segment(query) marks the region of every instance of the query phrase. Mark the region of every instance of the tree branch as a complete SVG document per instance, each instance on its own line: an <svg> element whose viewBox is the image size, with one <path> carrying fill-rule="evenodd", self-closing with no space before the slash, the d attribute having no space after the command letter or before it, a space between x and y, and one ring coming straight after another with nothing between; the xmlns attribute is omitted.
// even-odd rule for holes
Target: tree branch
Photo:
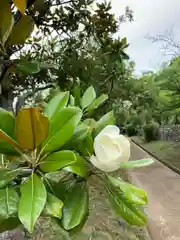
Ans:
<svg viewBox="0 0 180 240"><path fill-rule="evenodd" d="M16 116L17 116L18 113L21 107L25 104L25 100L30 97L34 95L32 94L38 93L36 92L44 90L46 89L55 87L55 84L50 84L52 83L46 85L35 89L35 91L30 91L23 95L18 97L18 99L16 103L15 109L13 109L15 117Z"/></svg>
<svg viewBox="0 0 180 240"><path fill-rule="evenodd" d="M47 84L47 85L37 88L33 91L26 93L24 97L25 100L30 97L34 95L32 94L34 94L40 91L45 90L49 88L51 88L55 87L55 84Z"/></svg>

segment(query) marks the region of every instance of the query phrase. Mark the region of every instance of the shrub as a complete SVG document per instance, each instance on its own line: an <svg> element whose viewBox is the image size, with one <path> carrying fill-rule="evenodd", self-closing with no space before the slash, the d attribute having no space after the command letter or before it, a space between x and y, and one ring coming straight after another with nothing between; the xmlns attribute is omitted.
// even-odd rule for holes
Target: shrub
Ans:
<svg viewBox="0 0 180 240"><path fill-rule="evenodd" d="M135 125L131 124L128 124L125 129L126 134L130 137L133 136L137 135L138 131Z"/></svg>
<svg viewBox="0 0 180 240"><path fill-rule="evenodd" d="M159 127L158 123L154 122L150 122L152 123L149 123L145 125L144 126L143 128L145 141L150 142L150 141L154 141L158 139L158 131Z"/></svg>

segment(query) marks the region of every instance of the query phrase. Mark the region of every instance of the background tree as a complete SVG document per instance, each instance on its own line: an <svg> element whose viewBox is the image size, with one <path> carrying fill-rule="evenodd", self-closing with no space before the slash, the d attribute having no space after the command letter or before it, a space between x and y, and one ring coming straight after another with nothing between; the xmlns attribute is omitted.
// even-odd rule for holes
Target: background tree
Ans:
<svg viewBox="0 0 180 240"><path fill-rule="evenodd" d="M166 56L170 56L172 58L179 56L180 56L180 44L177 40L174 33L174 28L172 27L171 29L167 30L162 34L158 34L154 36L148 35L147 34L146 39L150 40L153 43L162 43L161 49L162 53Z"/></svg>
<svg viewBox="0 0 180 240"><path fill-rule="evenodd" d="M1 9L2 13L6 13L6 20L7 26L3 25L3 20L0 27L1 28L5 27L13 30L7 36L3 43L0 81L2 90L1 99L1 105L7 107L11 106L13 97L21 91L30 89L34 91L38 91L39 86L48 84L53 85L57 83L64 89L73 85L78 78L82 81L90 81L88 77L85 78L89 69L92 69L92 55L96 47L96 57L99 52L109 55L106 59L113 55L117 54L121 63L126 56L123 50L129 45L123 40L113 40L111 35L117 32L119 26L119 22L111 12L111 7L110 3L103 3L95 5L95 1L84 0L58 1L53 1L39 0L26 2L25 0L19 1L20 10L16 9L14 4L15 2L2 0L1 5L6 7ZM127 7L125 14L120 17L121 22L127 19L132 20L132 11ZM93 45L91 53L88 53L89 44ZM35 29L30 39L27 42L26 40ZM35 75L27 76L29 71ZM13 24L10 25L11 20L13 20ZM37 61L41 62L38 65ZM86 69L87 65L90 68Z"/></svg>

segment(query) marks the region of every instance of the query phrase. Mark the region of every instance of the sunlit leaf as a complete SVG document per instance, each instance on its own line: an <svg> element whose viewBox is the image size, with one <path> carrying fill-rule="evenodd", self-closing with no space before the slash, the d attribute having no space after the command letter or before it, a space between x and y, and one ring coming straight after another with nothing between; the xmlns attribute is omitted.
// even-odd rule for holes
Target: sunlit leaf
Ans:
<svg viewBox="0 0 180 240"><path fill-rule="evenodd" d="M29 232L33 232L34 226L38 217L39 217L41 213L44 208L46 202L47 194L46 189L43 183L39 177L34 173L25 181L25 182L21 184L21 195L18 212L18 216L20 220L25 227Z"/></svg>
<svg viewBox="0 0 180 240"><path fill-rule="evenodd" d="M83 95L81 101L81 106L83 109L87 107L93 102L96 97L96 93L92 85L90 88L89 86L88 90L87 88Z"/></svg>
<svg viewBox="0 0 180 240"><path fill-rule="evenodd" d="M28 108L24 109L21 109L18 113L16 120L16 134L18 142L25 148L23 149L28 149L32 150L38 147L43 141L46 137L48 133L49 123L48 118L43 115L40 108Z"/></svg>
<svg viewBox="0 0 180 240"><path fill-rule="evenodd" d="M147 194L144 190L135 186L120 179L119 178L117 179L113 177L109 176L107 176L108 180L112 183L111 184L123 192L127 199L132 203L139 205L146 205L148 203Z"/></svg>
<svg viewBox="0 0 180 240"><path fill-rule="evenodd" d="M113 185L106 182L106 189L108 196L108 198L114 210L118 216L122 218L127 222L132 225L141 226L145 225L147 221L146 218L146 217L139 207L138 207L130 202L122 192L121 192L115 187Z"/></svg>
<svg viewBox="0 0 180 240"><path fill-rule="evenodd" d="M96 109L100 106L108 99L108 95L104 94L101 95L101 96L94 100L91 104L87 109L88 112L91 112Z"/></svg>
<svg viewBox="0 0 180 240"><path fill-rule="evenodd" d="M67 166L72 164L76 162L76 156L73 151L65 150L63 151L55 152L50 154L45 158L43 159L41 164L40 165L40 169L45 172L54 172Z"/></svg>
<svg viewBox="0 0 180 240"><path fill-rule="evenodd" d="M95 136L108 125L114 125L116 123L116 119L115 119L113 111L112 111L110 112L109 112L102 117L101 118L100 120L96 122L96 125L94 131L93 130L94 136Z"/></svg>
<svg viewBox="0 0 180 240"><path fill-rule="evenodd" d="M77 144L77 141L83 140L87 135L89 131L89 128L86 124L82 123L78 125L75 130L73 134L71 140L70 138L70 142L74 142L74 143L76 142Z"/></svg>
<svg viewBox="0 0 180 240"><path fill-rule="evenodd" d="M120 166L120 168L136 168L148 166L152 164L153 162L154 164L154 160L151 158L147 159L145 159L130 161L121 163Z"/></svg>
<svg viewBox="0 0 180 240"><path fill-rule="evenodd" d="M43 215L51 216L61 219L62 215L63 202L55 196L49 193L47 195L47 199L45 207L43 213L45 214Z"/></svg>
<svg viewBox="0 0 180 240"><path fill-rule="evenodd" d="M72 164L68 164L70 165L64 168L65 171L66 169L66 171L74 173L80 176L85 178L86 177L87 177L88 172L88 168L87 164L83 158L84 157L82 157L77 154L76 155L76 162Z"/></svg>
<svg viewBox="0 0 180 240"><path fill-rule="evenodd" d="M50 118L55 117L62 109L66 107L69 99L69 92L60 92L55 96L54 96L46 106L44 111L46 115Z"/></svg>
<svg viewBox="0 0 180 240"><path fill-rule="evenodd" d="M45 153L55 151L59 149L70 139L72 135L82 116L82 113L80 109L75 107L68 107L57 113L55 117L52 119L48 136L47 138L44 142L42 148L42 152Z"/></svg>
<svg viewBox="0 0 180 240"><path fill-rule="evenodd" d="M69 105L71 106L75 106L75 100L73 96L71 94L70 96L70 101Z"/></svg>

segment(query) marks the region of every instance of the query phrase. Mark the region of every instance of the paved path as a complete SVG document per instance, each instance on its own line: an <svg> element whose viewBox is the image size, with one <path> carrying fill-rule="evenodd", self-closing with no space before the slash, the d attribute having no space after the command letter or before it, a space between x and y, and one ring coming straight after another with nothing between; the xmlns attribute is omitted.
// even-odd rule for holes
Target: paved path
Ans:
<svg viewBox="0 0 180 240"><path fill-rule="evenodd" d="M152 238L152 240L180 240L180 176L160 163L156 160L151 166L137 169L133 169L131 174L132 182L138 186L143 188L147 191L149 200L149 204L147 209L147 213L149 217L148 224L149 231ZM150 157L146 152L133 143L131 145L131 160L141 159Z"/></svg>

